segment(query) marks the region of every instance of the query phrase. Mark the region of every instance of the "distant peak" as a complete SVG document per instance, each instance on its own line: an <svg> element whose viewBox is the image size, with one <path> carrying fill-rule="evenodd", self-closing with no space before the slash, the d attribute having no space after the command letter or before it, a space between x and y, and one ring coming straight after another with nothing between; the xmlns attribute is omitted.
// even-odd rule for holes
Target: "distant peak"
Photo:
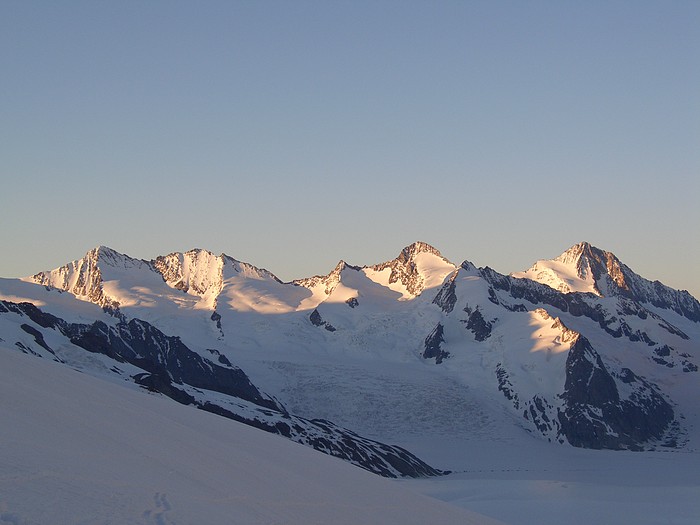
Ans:
<svg viewBox="0 0 700 525"><path fill-rule="evenodd" d="M107 246L99 245L86 253L85 259L89 259L110 265L121 264L129 261L133 262L138 261L127 255L117 251Z"/></svg>
<svg viewBox="0 0 700 525"><path fill-rule="evenodd" d="M584 256L588 256L589 257L593 255L594 251L601 251L594 247L588 241L583 241L574 245L553 260L555 260L564 263L569 263L576 262Z"/></svg>
<svg viewBox="0 0 700 525"><path fill-rule="evenodd" d="M468 272L472 272L478 270L478 269L475 264L467 260L464 260L460 266L462 269Z"/></svg>
<svg viewBox="0 0 700 525"><path fill-rule="evenodd" d="M441 285L445 277L456 269L455 265L445 258L436 248L422 241L417 241L403 249L396 259L366 268L376 272L390 271L388 278L389 285L399 282L403 284L407 293L414 297L420 295L425 288L432 288ZM440 259L440 261L430 260L418 256L423 254L429 254Z"/></svg>
<svg viewBox="0 0 700 525"><path fill-rule="evenodd" d="M215 256L214 253L208 250L201 248L196 247L191 249L186 252L183 253L188 254L193 254L197 255L201 253L205 254L209 256ZM222 256L224 255L223 253Z"/></svg>
<svg viewBox="0 0 700 525"><path fill-rule="evenodd" d="M107 246L103 245L100 245L88 251L87 254L102 255L113 255L118 253L117 251Z"/></svg>
<svg viewBox="0 0 700 525"><path fill-rule="evenodd" d="M442 258L443 257L439 250L429 244L422 241L416 241L403 249L401 253L405 258L409 259L419 254L424 253L429 253L437 256Z"/></svg>
<svg viewBox="0 0 700 525"><path fill-rule="evenodd" d="M632 273L629 269L625 270L624 266L613 253L605 251L593 246L587 241L583 241L572 246L553 260L547 261L539 261L526 272L512 274L517 277L529 277L540 281L564 292L575 291L588 291L600 296L618 295L621 290L625 291L629 289L628 276ZM557 269L556 264L561 264L570 270ZM566 272L573 272L568 277Z"/></svg>
<svg viewBox="0 0 700 525"><path fill-rule="evenodd" d="M587 254L593 251L594 250L599 250L591 245L588 241L583 241L573 246L572 248L582 254Z"/></svg>

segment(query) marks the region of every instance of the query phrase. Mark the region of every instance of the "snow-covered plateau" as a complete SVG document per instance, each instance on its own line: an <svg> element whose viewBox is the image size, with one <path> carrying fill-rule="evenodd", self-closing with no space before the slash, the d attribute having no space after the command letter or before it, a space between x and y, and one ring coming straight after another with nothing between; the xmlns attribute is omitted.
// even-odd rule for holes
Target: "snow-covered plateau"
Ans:
<svg viewBox="0 0 700 525"><path fill-rule="evenodd" d="M417 242L403 249L395 260L364 267L342 261L328 274L285 283L268 271L227 256L196 249L141 261L101 246L65 266L21 279L0 279L0 352L2 380L0 443L0 523L33 523L487 523L488 517L508 523L697 523L700 516L699 420L700 303L689 294L639 276L610 252L579 242L554 260L536 262L528 271L505 275L469 263L453 264L427 243Z"/></svg>

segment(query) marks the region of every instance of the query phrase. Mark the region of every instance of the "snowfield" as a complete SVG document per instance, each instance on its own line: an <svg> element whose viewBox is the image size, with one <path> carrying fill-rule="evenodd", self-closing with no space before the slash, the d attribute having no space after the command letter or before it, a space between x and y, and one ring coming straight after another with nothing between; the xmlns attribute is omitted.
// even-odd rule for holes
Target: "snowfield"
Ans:
<svg viewBox="0 0 700 525"><path fill-rule="evenodd" d="M17 525L132 524L360 524L409 524L414 523L485 524L498 522L418 493L415 489L374 475L346 463L287 440L217 416L177 404L165 398L95 378L44 359L23 355L13 349L0 349L0 523Z"/></svg>

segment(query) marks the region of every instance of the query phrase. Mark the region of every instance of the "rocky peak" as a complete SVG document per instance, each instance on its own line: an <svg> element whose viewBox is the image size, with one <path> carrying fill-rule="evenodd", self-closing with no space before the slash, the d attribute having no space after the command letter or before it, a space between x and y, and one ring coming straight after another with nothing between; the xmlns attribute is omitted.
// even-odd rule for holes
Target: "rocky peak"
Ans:
<svg viewBox="0 0 700 525"><path fill-rule="evenodd" d="M92 264L97 265L103 269L108 267L120 269L139 268L146 266L150 266L148 262L140 259L136 259L103 245L101 245L88 251L81 261L88 261Z"/></svg>
<svg viewBox="0 0 700 525"><path fill-rule="evenodd" d="M99 246L88 251L83 258L76 260L56 269L35 274L25 280L49 287L69 292L79 298L99 305L105 308L119 308L119 302L105 294L103 286L105 272L109 273L111 269L126 269L140 267L149 264L144 261L132 258L105 246Z"/></svg>
<svg viewBox="0 0 700 525"><path fill-rule="evenodd" d="M582 242L573 246L553 260L540 260L527 271L510 274L518 280L525 278L537 282L564 293L579 291L590 292L602 297L620 297L644 304L650 304L659 308L672 310L681 315L696 322L700 322L700 302L686 291L679 291L666 286L658 281L650 281L640 276L619 260L613 253L599 249L586 242Z"/></svg>
<svg viewBox="0 0 700 525"><path fill-rule="evenodd" d="M467 272L473 272L478 271L478 268L471 262L467 260L464 260L460 266L460 268Z"/></svg>
<svg viewBox="0 0 700 525"><path fill-rule="evenodd" d="M86 254L86 258L91 258L110 265L114 266L126 260L131 260L129 256L122 254L106 246L101 245L91 250Z"/></svg>
<svg viewBox="0 0 700 525"><path fill-rule="evenodd" d="M336 266L329 274L325 279L326 289L326 293L330 294L335 287L340 283L341 277L342 272L349 266L344 260L340 260Z"/></svg>
<svg viewBox="0 0 700 525"><path fill-rule="evenodd" d="M390 268L389 283L392 284L400 281L405 287L408 293L414 296L420 295L427 285L425 272L420 266L421 255L428 254L439 258L444 268L439 274L437 283L431 283L440 286L445 278L457 268L449 261L434 247L424 242L418 241L404 248L396 259L383 263L369 267L372 271L381 272Z"/></svg>
<svg viewBox="0 0 700 525"><path fill-rule="evenodd" d="M601 250L584 241L573 246L554 260L569 265L575 265L577 276L582 279L587 279L590 275L593 279L595 290L601 296L612 294L617 290L629 290L629 286L626 281L622 263L613 253Z"/></svg>
<svg viewBox="0 0 700 525"><path fill-rule="evenodd" d="M435 255L444 259L441 253L434 247L429 244L422 241L416 241L403 249L400 254L398 258L401 259L408 260L406 261L412 260L418 255L422 253L429 253Z"/></svg>
<svg viewBox="0 0 700 525"><path fill-rule="evenodd" d="M207 250L199 249L193 249L183 253L175 252L164 256L160 256L152 261L152 265L162 276L165 282L177 289L201 296L213 291L216 296L221 290L223 279L223 268L224 260L222 256L217 256Z"/></svg>
<svg viewBox="0 0 700 525"><path fill-rule="evenodd" d="M566 264L577 264L581 258L593 257L593 250L600 251L592 246L589 242L584 241L572 246L556 258L554 260Z"/></svg>
<svg viewBox="0 0 700 525"><path fill-rule="evenodd" d="M328 275L322 276L316 276L308 278L300 279L293 281L293 284L307 288L314 288L320 285L324 287L324 292L326 295L330 295L340 282L342 273L345 269L349 269L357 271L359 268L351 265L342 260L340 260L336 266Z"/></svg>

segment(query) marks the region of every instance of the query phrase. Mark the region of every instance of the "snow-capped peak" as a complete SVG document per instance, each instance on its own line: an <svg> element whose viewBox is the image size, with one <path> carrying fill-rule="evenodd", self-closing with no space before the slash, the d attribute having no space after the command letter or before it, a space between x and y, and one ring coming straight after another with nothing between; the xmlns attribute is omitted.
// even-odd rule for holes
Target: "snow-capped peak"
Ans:
<svg viewBox="0 0 700 525"><path fill-rule="evenodd" d="M235 259L224 254L216 255L208 250L196 248L185 252L175 252L147 261L135 259L104 246L98 246L90 251L82 258L54 270L39 273L24 280L71 293L79 299L112 309L139 306L151 307L164 302L180 305L187 304L196 304L196 308L210 309L215 308L219 297L223 293L234 308L269 310L269 305L265 302L273 289L278 290L273 295L292 285L285 285L269 271ZM173 289L195 297L194 303L187 301L172 293ZM293 309L283 301L285 310ZM269 299L275 304L279 303L279 299Z"/></svg>
<svg viewBox="0 0 700 525"><path fill-rule="evenodd" d="M105 246L99 246L88 251L83 258L73 261L57 269L38 273L23 280L61 290L68 291L80 299L89 301L104 307L116 308L120 304L119 300L105 293L104 282L112 279L112 274L142 268L150 269L149 263L125 255Z"/></svg>
<svg viewBox="0 0 700 525"><path fill-rule="evenodd" d="M575 266L577 275L580 279L587 280L593 276L593 293L603 296L610 294L610 284L617 290L628 290L629 286L626 282L622 264L614 254L595 247L584 241L573 246L555 259L555 261Z"/></svg>
<svg viewBox="0 0 700 525"><path fill-rule="evenodd" d="M576 292L586 292L601 296L614 294L614 290L624 290L628 289L621 263L614 254L599 249L584 241L574 245L552 260L539 260L529 269L524 272L517 272L510 275L517 278L526 278L540 282L565 293Z"/></svg>
<svg viewBox="0 0 700 525"><path fill-rule="evenodd" d="M437 249L424 242L418 241L404 248L396 259L365 268L365 272L370 279L401 293L406 298L415 297L419 295L426 289L438 287L442 285L446 277L452 273L457 267L443 256Z"/></svg>
<svg viewBox="0 0 700 525"><path fill-rule="evenodd" d="M103 245L101 245L87 252L86 257L90 257L95 258L101 262L113 266L122 266L127 262L136 260L126 255L122 254L111 248Z"/></svg>
<svg viewBox="0 0 700 525"><path fill-rule="evenodd" d="M554 259L550 260L539 260L528 270L511 274L512 277L533 280L565 293L578 292L589 292L601 297L614 296L621 296L660 308L673 310L682 315L695 321L700 321L700 303L686 291L679 291L664 285L658 281L650 281L638 275L622 262L611 252L605 251L593 246L587 242L582 242L573 246Z"/></svg>
<svg viewBox="0 0 700 525"><path fill-rule="evenodd" d="M567 264L577 264L582 257L592 257L594 248L588 242L584 241L572 246L553 260Z"/></svg>
<svg viewBox="0 0 700 525"><path fill-rule="evenodd" d="M407 260L411 260L423 253L427 253L432 254L438 257L443 258L443 257L439 250L427 243L422 241L417 241L407 246L401 251L400 258L402 257Z"/></svg>

